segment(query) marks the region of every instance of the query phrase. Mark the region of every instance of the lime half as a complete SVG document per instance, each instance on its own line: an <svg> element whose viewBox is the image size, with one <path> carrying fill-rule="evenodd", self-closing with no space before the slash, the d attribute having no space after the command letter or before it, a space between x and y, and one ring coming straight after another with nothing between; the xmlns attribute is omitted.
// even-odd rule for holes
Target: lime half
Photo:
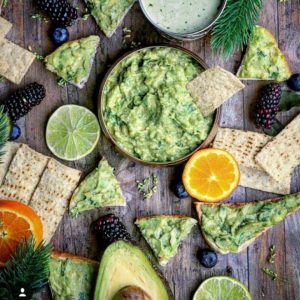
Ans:
<svg viewBox="0 0 300 300"><path fill-rule="evenodd" d="M225 276L218 276L209 278L202 283L194 295L193 300L252 300L251 296L247 288L239 281L231 277Z"/></svg>
<svg viewBox="0 0 300 300"><path fill-rule="evenodd" d="M100 129L98 121L95 115L91 111L84 107L76 105L64 105L57 109L49 118L46 130L46 143L51 152L56 156L62 159L70 161L77 160L86 156L94 150L99 140L100 134Z"/></svg>

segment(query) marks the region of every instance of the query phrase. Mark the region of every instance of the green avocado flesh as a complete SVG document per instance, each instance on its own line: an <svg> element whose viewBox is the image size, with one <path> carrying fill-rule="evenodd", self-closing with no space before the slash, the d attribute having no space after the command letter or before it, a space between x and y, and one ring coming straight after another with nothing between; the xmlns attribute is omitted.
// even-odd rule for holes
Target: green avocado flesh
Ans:
<svg viewBox="0 0 300 300"><path fill-rule="evenodd" d="M68 42L64 44L51 54L45 58L46 68L51 71L55 73L62 78L67 81L74 82L75 84L79 84L88 77L91 69L97 46L99 42L99 36L89 36L89 37L74 41Z"/></svg>
<svg viewBox="0 0 300 300"><path fill-rule="evenodd" d="M88 262L90 261L81 262L76 260L65 258L53 258L52 256L50 263L50 270L49 281L52 295L54 300L88 300L92 299L95 284L99 265L97 262Z"/></svg>
<svg viewBox="0 0 300 300"><path fill-rule="evenodd" d="M227 204L216 205L202 204L200 206L202 211L201 224L201 228L204 236L209 243L217 246L222 253L239 252L241 246L245 243L258 236L264 231L272 226L281 222L291 213L300 208L300 194L295 194L293 195L289 195L276 202L268 201L260 201L238 206L230 206Z"/></svg>
<svg viewBox="0 0 300 300"><path fill-rule="evenodd" d="M201 72L200 66L188 55L179 50L162 47L157 47L139 51L129 56L115 68L109 77L104 89L104 120L109 131L116 143L124 150L132 155L145 161L160 162L174 161L192 152L208 136L213 120L213 115L205 118L191 96L187 89L187 84Z"/></svg>
<svg viewBox="0 0 300 300"><path fill-rule="evenodd" d="M98 167L93 171L81 182L79 186L75 191L71 199L69 209L72 216L76 216L80 213L84 211L92 209L101 207L116 206L126 206L126 201L124 197L119 183L113 172L113 169L104 158L99 163Z"/></svg>
<svg viewBox="0 0 300 300"><path fill-rule="evenodd" d="M110 36L118 26L122 19L124 15L130 7L136 0L86 0L87 5L92 15L95 19L98 25L103 31L107 36Z"/></svg>
<svg viewBox="0 0 300 300"><path fill-rule="evenodd" d="M100 264L94 298L94 300L112 300L122 288L129 286L134 286L139 288L144 291L150 296L151 300L165 300L170 299L168 289L165 285L152 266L146 255L137 247L129 243L123 241L119 241L110 245L105 251Z"/></svg>
<svg viewBox="0 0 300 300"><path fill-rule="evenodd" d="M287 80L291 75L288 65L284 56L278 47L276 41L270 32L264 28L259 26L256 26L251 36L249 41L248 46L245 57L243 61L242 71L239 75L240 78L254 78L258 79L267 80L272 79L281 82Z"/></svg>
<svg viewBox="0 0 300 300"><path fill-rule="evenodd" d="M170 216L155 216L153 217L147 217L138 219L135 223L139 228L143 236L147 242L150 246L158 260L161 265L166 265L170 259L175 255L181 242L185 239L190 232L192 227L198 222L194 219L186 217Z"/></svg>

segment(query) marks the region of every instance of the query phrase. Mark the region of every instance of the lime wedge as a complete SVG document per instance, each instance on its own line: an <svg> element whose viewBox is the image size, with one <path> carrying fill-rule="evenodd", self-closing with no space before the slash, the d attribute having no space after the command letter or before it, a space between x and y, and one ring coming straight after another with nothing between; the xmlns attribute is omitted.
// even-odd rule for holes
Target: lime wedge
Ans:
<svg viewBox="0 0 300 300"><path fill-rule="evenodd" d="M252 300L251 296L247 288L239 281L231 277L225 276L217 276L206 279L199 287L194 295L193 300Z"/></svg>
<svg viewBox="0 0 300 300"><path fill-rule="evenodd" d="M100 134L100 129L98 121L95 115L91 111L84 107L76 105L64 105L57 109L49 118L46 130L46 142L48 147L53 154L61 159L70 161L77 160L86 156L94 150L99 140Z"/></svg>

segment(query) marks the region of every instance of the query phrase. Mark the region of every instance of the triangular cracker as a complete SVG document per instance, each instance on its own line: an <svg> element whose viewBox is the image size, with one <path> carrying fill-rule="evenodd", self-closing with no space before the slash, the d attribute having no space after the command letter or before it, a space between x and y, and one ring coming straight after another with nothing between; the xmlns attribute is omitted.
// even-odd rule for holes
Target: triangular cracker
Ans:
<svg viewBox="0 0 300 300"><path fill-rule="evenodd" d="M108 164L107 160L103 159L99 163L98 167L94 170L80 183L79 187L75 190L71 200L69 209L72 216L76 216L80 213L84 211L96 208L114 206L126 206L126 201L124 197L119 183L113 172L113 168Z"/></svg>
<svg viewBox="0 0 300 300"><path fill-rule="evenodd" d="M256 26L253 31L249 40L248 47L240 68L237 75L239 78L247 80L274 80L281 82L289 79L292 74L286 59L284 55L279 48L276 40L270 31L265 28L260 26Z"/></svg>
<svg viewBox="0 0 300 300"><path fill-rule="evenodd" d="M206 204L197 202L195 204L203 236L211 248L222 254L233 253L237 253L242 251L248 247L258 237L273 226L285 220L286 217L300 208L300 193L292 195L289 195L282 198L245 203L227 204Z"/></svg>
<svg viewBox="0 0 300 300"><path fill-rule="evenodd" d="M150 246L159 262L162 266L166 265L171 258L176 255L178 248L180 244L187 236L190 232L192 228L197 222L195 219L187 217L175 215L157 215L159 216L142 217L137 219L135 223L137 225L146 241Z"/></svg>
<svg viewBox="0 0 300 300"><path fill-rule="evenodd" d="M216 108L220 107L223 103L245 87L236 76L229 72L219 67L215 67L207 70L203 72L199 75L192 81L187 86L189 91L195 102L196 102L204 116L207 116L215 111Z"/></svg>
<svg viewBox="0 0 300 300"><path fill-rule="evenodd" d="M87 81L90 74L93 63L97 49L100 39L98 36L93 35L88 37L73 41L67 42L62 45L51 54L46 57L44 61L48 70L57 74L58 76L76 86L79 88L83 87Z"/></svg>

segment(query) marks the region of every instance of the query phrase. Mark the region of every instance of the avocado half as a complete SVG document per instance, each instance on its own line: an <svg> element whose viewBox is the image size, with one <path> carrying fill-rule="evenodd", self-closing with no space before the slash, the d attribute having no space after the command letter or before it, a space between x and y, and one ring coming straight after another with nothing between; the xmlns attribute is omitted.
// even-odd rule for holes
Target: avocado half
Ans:
<svg viewBox="0 0 300 300"><path fill-rule="evenodd" d="M105 251L101 260L96 286L94 300L112 300L117 293L123 288L129 286L134 286L138 287L147 293L151 298L151 300L166 300L173 299L172 293L162 277L158 274L145 254L140 248L128 242L119 241L110 245Z"/></svg>

